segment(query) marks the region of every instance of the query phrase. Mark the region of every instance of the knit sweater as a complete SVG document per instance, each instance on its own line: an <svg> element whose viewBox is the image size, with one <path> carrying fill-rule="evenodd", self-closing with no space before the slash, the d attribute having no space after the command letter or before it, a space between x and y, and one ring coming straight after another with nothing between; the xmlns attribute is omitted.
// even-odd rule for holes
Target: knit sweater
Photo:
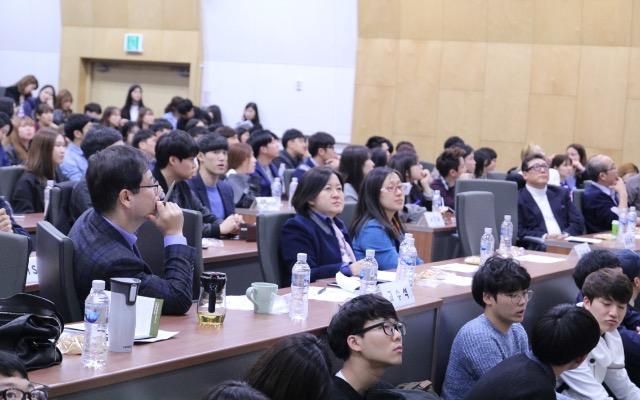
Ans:
<svg viewBox="0 0 640 400"><path fill-rule="evenodd" d="M503 333L494 326L484 314L466 323L460 330L454 340L443 386L442 395L442 400L461 400L478 379L504 359L528 350L528 337L522 325L518 323L512 324L507 334Z"/></svg>

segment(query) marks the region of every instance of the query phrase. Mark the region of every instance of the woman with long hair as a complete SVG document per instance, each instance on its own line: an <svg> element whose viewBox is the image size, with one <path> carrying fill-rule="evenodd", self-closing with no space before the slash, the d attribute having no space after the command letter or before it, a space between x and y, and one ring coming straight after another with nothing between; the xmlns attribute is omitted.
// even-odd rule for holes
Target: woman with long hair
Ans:
<svg viewBox="0 0 640 400"><path fill-rule="evenodd" d="M35 122L29 117L17 117L12 120L13 129L6 140L5 152L12 165L22 165L26 163L31 143L35 134Z"/></svg>
<svg viewBox="0 0 640 400"><path fill-rule="evenodd" d="M424 169L420 163L416 153L409 151L401 151L393 155L389 161L389 167L399 172L402 182L410 184L410 189L409 193L406 197L406 204L412 204L431 209L431 198L433 191L430 186L431 178L429 171Z"/></svg>
<svg viewBox="0 0 640 400"><path fill-rule="evenodd" d="M358 200L358 194L362 182L365 176L374 168L374 164L371 158L371 152L366 146L358 145L348 145L342 152L338 170L342 175L344 179L344 193L345 201L350 201L354 202Z"/></svg>
<svg viewBox="0 0 640 400"><path fill-rule="evenodd" d="M53 110L55 106L55 99L56 99L54 86L50 85L44 85L40 90L37 97L29 97L25 102L23 106L24 115L31 117L35 119L35 112L37 111L40 104L47 104Z"/></svg>
<svg viewBox="0 0 640 400"><path fill-rule="evenodd" d="M586 168L587 162L587 156L585 147L583 145L576 143L572 143L567 147L566 152L567 156L571 159L573 168L572 174L567 179L568 183L573 189L578 188L582 188L584 181L591 179Z"/></svg>
<svg viewBox="0 0 640 400"><path fill-rule="evenodd" d="M125 119L134 123L138 121L139 109L144 106L142 98L142 89L140 85L135 84L130 86L126 97L125 104L121 110L121 117Z"/></svg>
<svg viewBox="0 0 640 400"><path fill-rule="evenodd" d="M114 106L110 106L105 109L100 122L101 125L119 130L122 128L120 123L122 119L120 113L120 109Z"/></svg>
<svg viewBox="0 0 640 400"><path fill-rule="evenodd" d="M260 120L257 103L253 102L249 102L245 107L243 114L243 121L247 121L252 122L253 126L250 130L252 131L263 130Z"/></svg>
<svg viewBox="0 0 640 400"><path fill-rule="evenodd" d="M52 180L56 183L67 180L58 167L62 162L64 158L66 147L66 143L63 134L52 128L43 128L38 132L33 141L26 164L25 172L17 182L12 196L11 203L16 214L44 212L44 190L47 185L47 181Z"/></svg>
<svg viewBox="0 0 640 400"><path fill-rule="evenodd" d="M71 108L73 101L73 97L70 92L70 91L66 89L62 89L59 93L55 100L54 105L54 124L59 125L64 124L69 117L73 112Z"/></svg>
<svg viewBox="0 0 640 400"><path fill-rule="evenodd" d="M16 105L24 111L23 105L28 99L32 97L32 91L38 88L38 80L32 75L26 75L13 85L6 88L4 96L8 97L13 99ZM30 116L25 113L24 115Z"/></svg>
<svg viewBox="0 0 640 400"><path fill-rule="evenodd" d="M239 143L229 146L227 163L229 167L226 182L232 187L234 194L234 202L237 208L249 208L255 199L260 196L260 186L261 178L258 176L251 176L255 171L257 161L253 153L252 147L246 143Z"/></svg>
<svg viewBox="0 0 640 400"><path fill-rule="evenodd" d="M144 107L139 108L139 113L137 121L138 126L142 129L150 129L151 125L154 123L155 119L153 111L150 108Z"/></svg>

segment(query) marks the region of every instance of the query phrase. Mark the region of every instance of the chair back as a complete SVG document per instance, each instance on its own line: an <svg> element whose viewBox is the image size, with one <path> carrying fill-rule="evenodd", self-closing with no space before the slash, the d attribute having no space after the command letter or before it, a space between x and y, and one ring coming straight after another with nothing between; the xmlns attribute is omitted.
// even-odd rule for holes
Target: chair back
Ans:
<svg viewBox="0 0 640 400"><path fill-rule="evenodd" d="M499 234L497 233L494 203L495 194L488 192L471 191L461 193L456 196L456 216L457 228L464 257L479 254L481 236L484 234L484 228L488 227L492 229L492 233L494 237L496 245L499 243Z"/></svg>
<svg viewBox="0 0 640 400"><path fill-rule="evenodd" d="M77 182L73 181L59 182L51 189L49 206L45 216L45 221L49 222L64 235L68 234L73 224L70 209L70 204L71 194Z"/></svg>
<svg viewBox="0 0 640 400"><path fill-rule="evenodd" d="M3 196L6 201L10 201L12 195L15 187L16 183L21 176L25 170L23 166L8 166L4 167L0 167L0 196Z"/></svg>
<svg viewBox="0 0 640 400"><path fill-rule="evenodd" d="M160 230L150 221L147 221L138 229L136 245L142 258L152 271L154 275L164 278L165 274L164 243L164 238ZM200 212L186 209L182 209L184 218L183 229L183 234L187 241L188 245L196 249L192 294L192 299L198 299L200 291L200 276L203 271L202 244L202 231L203 227L202 216Z"/></svg>
<svg viewBox="0 0 640 400"><path fill-rule="evenodd" d="M593 182L592 180L587 180L583 181L582 185L582 189L585 189L590 186Z"/></svg>
<svg viewBox="0 0 640 400"><path fill-rule="evenodd" d="M423 161L419 161L423 168L424 169L428 170L430 173L435 168L435 164L430 162Z"/></svg>
<svg viewBox="0 0 640 400"><path fill-rule="evenodd" d="M344 203L344 207L343 212L339 215L338 216L344 223L347 228L348 229L355 215L355 213L357 202L353 202L349 201Z"/></svg>
<svg viewBox="0 0 640 400"><path fill-rule="evenodd" d="M2 261L0 264L0 274L2 277L0 280L0 298L6 298L23 292L25 287L27 271L29 259L29 240L26 236L10 233L0 232L0 253L2 256Z"/></svg>
<svg viewBox="0 0 640 400"><path fill-rule="evenodd" d="M516 243L517 239L518 221L518 188L515 182L503 180L475 179L460 179L456 181L455 190L456 194L472 191L484 191L494 193L494 204L495 226L499 228L504 220L504 215L510 215L514 229L513 230L512 243ZM497 242L499 239L499 231L494 233ZM459 221L460 217L455 220Z"/></svg>
<svg viewBox="0 0 640 400"><path fill-rule="evenodd" d="M74 250L72 240L60 232L49 222L43 221L37 223L36 233L38 274L40 295L53 302L62 316L65 323L83 321L83 308L78 299L74 279L73 262Z"/></svg>
<svg viewBox="0 0 640 400"><path fill-rule="evenodd" d="M264 281L277 284L281 287L290 287L290 282L291 266L284 265L280 250L280 236L282 225L289 219L295 216L295 212L269 212L257 215L257 243L260 266L263 273Z"/></svg>
<svg viewBox="0 0 640 400"><path fill-rule="evenodd" d="M487 173L487 179L498 180L506 180L507 174L506 172L492 171Z"/></svg>
<svg viewBox="0 0 640 400"><path fill-rule="evenodd" d="M287 198L289 198L289 188L295 169L285 169L284 172L283 177L284 183L283 181L285 193L287 194Z"/></svg>

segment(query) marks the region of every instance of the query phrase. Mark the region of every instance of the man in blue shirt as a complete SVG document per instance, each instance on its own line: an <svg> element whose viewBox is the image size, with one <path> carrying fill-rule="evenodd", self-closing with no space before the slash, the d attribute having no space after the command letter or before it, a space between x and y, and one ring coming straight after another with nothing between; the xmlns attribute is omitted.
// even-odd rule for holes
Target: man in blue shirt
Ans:
<svg viewBox="0 0 640 400"><path fill-rule="evenodd" d="M271 185L278 176L278 171L273 162L279 155L279 139L275 134L269 131L255 131L248 141L252 148L257 161L255 171L252 175L261 177L261 197L269 197L272 195L271 190Z"/></svg>
<svg viewBox="0 0 640 400"><path fill-rule="evenodd" d="M90 117L84 114L72 114L64 124L65 135L70 142L66 151L64 159L60 167L63 173L70 181L78 181L84 176L88 163L80 146L83 140L84 136L92 126Z"/></svg>

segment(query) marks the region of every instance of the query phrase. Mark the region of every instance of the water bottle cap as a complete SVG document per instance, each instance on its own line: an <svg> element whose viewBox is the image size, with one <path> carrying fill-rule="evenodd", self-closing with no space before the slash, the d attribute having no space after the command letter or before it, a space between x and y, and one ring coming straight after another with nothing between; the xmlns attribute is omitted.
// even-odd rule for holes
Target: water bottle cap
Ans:
<svg viewBox="0 0 640 400"><path fill-rule="evenodd" d="M298 182L298 178L296 177L292 177L292 182Z"/></svg>
<svg viewBox="0 0 640 400"><path fill-rule="evenodd" d="M405 239L414 238L414 235L412 233L408 232L405 235Z"/></svg>
<svg viewBox="0 0 640 400"><path fill-rule="evenodd" d="M297 260L300 261L306 261L307 259L307 254L305 253L297 253Z"/></svg>
<svg viewBox="0 0 640 400"><path fill-rule="evenodd" d="M105 281L103 280L93 280L92 283L92 289L97 290L104 290L105 288Z"/></svg>
<svg viewBox="0 0 640 400"><path fill-rule="evenodd" d="M492 232L492 228L486 227L484 229L485 234L491 234Z"/></svg>
<svg viewBox="0 0 640 400"><path fill-rule="evenodd" d="M408 237L406 238L407 244L412 245L414 244L415 240L413 237Z"/></svg>
<svg viewBox="0 0 640 400"><path fill-rule="evenodd" d="M636 207L635 206L631 206L630 209L632 211L636 211Z"/></svg>
<svg viewBox="0 0 640 400"><path fill-rule="evenodd" d="M280 182L280 178L278 177L276 177L275 180L275 182Z"/></svg>
<svg viewBox="0 0 640 400"><path fill-rule="evenodd" d="M440 190L434 190L434 194L436 195L440 195Z"/></svg>
<svg viewBox="0 0 640 400"><path fill-rule="evenodd" d="M369 249L367 249L366 252L366 257L375 257L375 250Z"/></svg>
<svg viewBox="0 0 640 400"><path fill-rule="evenodd" d="M505 215L504 218L504 220L510 222L511 220L511 216L509 215Z"/></svg>

